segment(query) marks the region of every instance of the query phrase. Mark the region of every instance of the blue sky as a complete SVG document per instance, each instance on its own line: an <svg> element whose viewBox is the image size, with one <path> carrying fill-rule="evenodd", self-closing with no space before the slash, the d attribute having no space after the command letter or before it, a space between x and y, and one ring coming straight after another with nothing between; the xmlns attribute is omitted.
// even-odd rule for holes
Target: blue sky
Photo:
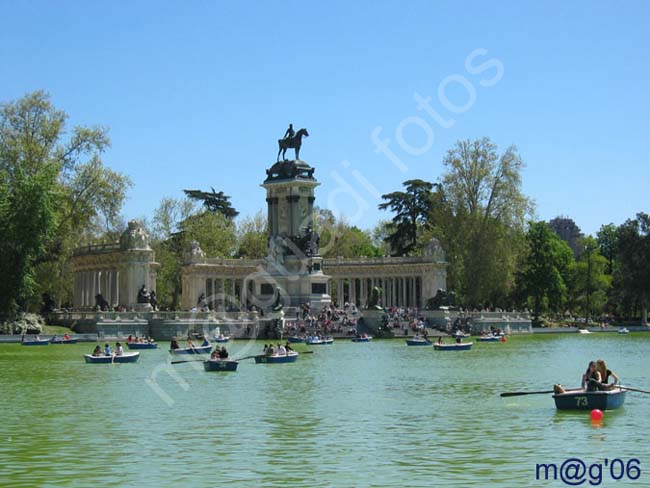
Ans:
<svg viewBox="0 0 650 488"><path fill-rule="evenodd" d="M70 123L109 126L113 147L104 157L106 165L131 176L135 184L123 211L127 218L150 216L163 196L182 197L182 188L222 189L242 215L253 214L266 206L261 182L277 154L277 142L290 122L310 131L300 156L314 166L320 183L316 204L346 215L352 223L367 229L390 214L377 210L378 195L399 189L402 181L415 177L434 181L443 173L442 158L456 140L488 136L502 149L514 143L527 165L523 175L523 191L536 202L536 217L547 220L561 214L573 218L585 233L594 233L603 223L619 223L648 208L649 158L650 68L648 62L650 6L649 2L436 2L430 1L284 2L89 2L0 0L1 101L10 101L39 88L50 93L56 106L70 113ZM429 110L419 110L415 95L429 99ZM372 134L379 140L389 139L385 150L378 152Z"/></svg>

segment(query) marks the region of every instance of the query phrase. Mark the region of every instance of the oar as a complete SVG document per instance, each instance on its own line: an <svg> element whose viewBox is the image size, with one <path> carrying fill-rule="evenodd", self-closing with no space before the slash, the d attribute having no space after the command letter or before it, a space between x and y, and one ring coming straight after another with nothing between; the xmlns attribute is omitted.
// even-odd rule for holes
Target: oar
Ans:
<svg viewBox="0 0 650 488"><path fill-rule="evenodd" d="M626 390L643 393L648 394L650 394L650 391L643 390L629 387L625 386L617 385L615 386L621 389Z"/></svg>
<svg viewBox="0 0 650 488"><path fill-rule="evenodd" d="M172 361L171 364L178 364L192 362L202 362L205 360L203 359L194 359L192 360L184 360Z"/></svg>
<svg viewBox="0 0 650 488"><path fill-rule="evenodd" d="M526 395L545 394L554 393L554 392L555 391L552 390L548 391L542 391L520 392L505 392L500 394L501 398L502 397L521 396Z"/></svg>

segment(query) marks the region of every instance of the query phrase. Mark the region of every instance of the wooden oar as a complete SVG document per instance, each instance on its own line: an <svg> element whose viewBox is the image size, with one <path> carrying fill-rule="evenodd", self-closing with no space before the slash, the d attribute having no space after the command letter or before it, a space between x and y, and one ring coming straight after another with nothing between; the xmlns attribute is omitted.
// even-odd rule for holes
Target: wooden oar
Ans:
<svg viewBox="0 0 650 488"><path fill-rule="evenodd" d="M191 360L184 360L172 361L171 364L178 364L192 362L202 362L205 360L203 359L193 359Z"/></svg>
<svg viewBox="0 0 650 488"><path fill-rule="evenodd" d="M629 387L625 386L617 385L615 386L621 389L626 390L643 393L648 394L650 394L650 391L643 390Z"/></svg>
<svg viewBox="0 0 650 488"><path fill-rule="evenodd" d="M548 391L542 391L520 392L505 392L500 394L501 398L502 397L521 396L526 395L545 394L554 393L554 392L555 391L552 390Z"/></svg>

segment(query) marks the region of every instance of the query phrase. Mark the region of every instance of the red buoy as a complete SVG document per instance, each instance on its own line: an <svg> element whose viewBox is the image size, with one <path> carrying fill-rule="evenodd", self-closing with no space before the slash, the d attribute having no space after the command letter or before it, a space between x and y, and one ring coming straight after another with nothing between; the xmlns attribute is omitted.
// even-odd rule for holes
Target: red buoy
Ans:
<svg viewBox="0 0 650 488"><path fill-rule="evenodd" d="M595 409L591 411L590 417L592 421L602 421L603 417L603 413L602 411L598 409Z"/></svg>

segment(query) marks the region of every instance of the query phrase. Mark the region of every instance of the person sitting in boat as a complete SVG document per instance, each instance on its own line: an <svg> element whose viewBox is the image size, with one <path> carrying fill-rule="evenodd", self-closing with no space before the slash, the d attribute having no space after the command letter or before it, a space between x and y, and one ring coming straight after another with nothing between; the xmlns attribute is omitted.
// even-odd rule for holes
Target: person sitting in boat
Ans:
<svg viewBox="0 0 650 488"><path fill-rule="evenodd" d="M458 344L462 343L463 336L461 334L459 330L459 334L458 332L455 337L455 342Z"/></svg>
<svg viewBox="0 0 650 488"><path fill-rule="evenodd" d="M207 337L204 336L203 338L202 347L206 347L210 345L209 341L208 341Z"/></svg>
<svg viewBox="0 0 650 488"><path fill-rule="evenodd" d="M170 349L174 350L180 348L178 341L176 339L173 339L171 340Z"/></svg>
<svg viewBox="0 0 650 488"><path fill-rule="evenodd" d="M188 339L187 342L187 347L191 349L194 349L195 347L192 340L190 339Z"/></svg>
<svg viewBox="0 0 650 488"><path fill-rule="evenodd" d="M221 359L220 358L220 352L218 348L214 348L216 349L211 353L210 359L215 360Z"/></svg>
<svg viewBox="0 0 650 488"><path fill-rule="evenodd" d="M224 347L223 347L219 350L218 355L218 357L223 360L228 359L229 355L229 354L226 348ZM217 349L218 348L215 348L215 352Z"/></svg>
<svg viewBox="0 0 650 488"><path fill-rule="evenodd" d="M276 353L275 352L274 348L272 344L269 344L266 350L265 354L268 356L272 356Z"/></svg>
<svg viewBox="0 0 650 488"><path fill-rule="evenodd" d="M596 362L596 367L601 376L601 381L600 390L609 390L614 389L619 382L619 378L615 373L608 369L606 364L603 359L598 359ZM613 383L609 384L609 380L610 376L613 380Z"/></svg>
<svg viewBox="0 0 650 488"><path fill-rule="evenodd" d="M439 335L437 343L440 345L444 344L443 343L443 338L444 337L440 336Z"/></svg>
<svg viewBox="0 0 650 488"><path fill-rule="evenodd" d="M283 345L279 344L277 344L276 354L285 356L287 355L287 351L285 347Z"/></svg>
<svg viewBox="0 0 650 488"><path fill-rule="evenodd" d="M96 345L96 346L92 354L94 356L102 356L103 354L102 350L100 345Z"/></svg>
<svg viewBox="0 0 650 488"><path fill-rule="evenodd" d="M107 356L111 356L113 355L112 350L109 344L107 342L105 345L104 351L104 355Z"/></svg>
<svg viewBox="0 0 650 488"><path fill-rule="evenodd" d="M287 352L287 354L291 351L293 351L292 347L291 347L289 342L287 342L284 347L285 347L285 348Z"/></svg>
<svg viewBox="0 0 650 488"><path fill-rule="evenodd" d="M134 342L133 335L130 334L127 339L128 344L129 343L133 343Z"/></svg>
<svg viewBox="0 0 650 488"><path fill-rule="evenodd" d="M601 376L599 372L595 361L590 361L587 370L582 377L581 387L587 391L598 391L601 380Z"/></svg>
<svg viewBox="0 0 650 488"><path fill-rule="evenodd" d="M116 346L115 353L116 356L121 356L125 353L124 352L123 348L120 342L116 342Z"/></svg>

